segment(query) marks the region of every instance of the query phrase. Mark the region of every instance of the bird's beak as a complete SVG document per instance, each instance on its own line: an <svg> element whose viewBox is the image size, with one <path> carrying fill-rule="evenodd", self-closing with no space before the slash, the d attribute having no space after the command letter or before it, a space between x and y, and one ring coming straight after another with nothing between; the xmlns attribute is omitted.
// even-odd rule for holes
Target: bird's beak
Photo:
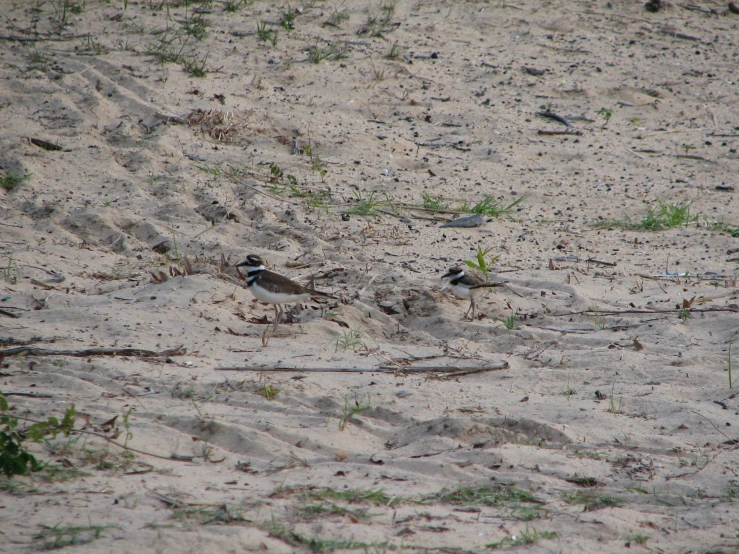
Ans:
<svg viewBox="0 0 739 554"><path fill-rule="evenodd" d="M242 267L248 265L247 261L245 260L235 265L235 267Z"/></svg>

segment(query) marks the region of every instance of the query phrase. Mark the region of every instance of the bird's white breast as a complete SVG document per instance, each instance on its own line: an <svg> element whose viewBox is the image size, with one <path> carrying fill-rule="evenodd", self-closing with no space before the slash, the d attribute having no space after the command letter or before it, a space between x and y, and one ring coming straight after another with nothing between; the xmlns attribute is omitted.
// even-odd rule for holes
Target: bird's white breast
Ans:
<svg viewBox="0 0 739 554"><path fill-rule="evenodd" d="M249 288L254 296L256 298L260 301L271 304L286 304L306 301L312 297L309 293L297 294L291 294L275 292L270 291L260 286L258 281L255 281Z"/></svg>
<svg viewBox="0 0 739 554"><path fill-rule="evenodd" d="M453 294L459 298L468 299L472 297L472 291L467 287L461 285L457 285L451 284L450 288Z"/></svg>

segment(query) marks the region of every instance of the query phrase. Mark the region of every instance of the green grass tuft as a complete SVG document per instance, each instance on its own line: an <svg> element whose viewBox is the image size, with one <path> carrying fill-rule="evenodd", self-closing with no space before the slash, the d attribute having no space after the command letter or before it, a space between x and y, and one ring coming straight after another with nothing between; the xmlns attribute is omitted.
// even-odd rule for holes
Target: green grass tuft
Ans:
<svg viewBox="0 0 739 554"><path fill-rule="evenodd" d="M11 172L7 172L0 180L0 186L8 191L11 191L18 187L21 183L28 179L29 175L20 176Z"/></svg>
<svg viewBox="0 0 739 554"><path fill-rule="evenodd" d="M450 504L467 505L501 506L516 505L522 503L539 503L530 492L516 487L500 485L483 485L479 486L462 487L452 490L443 489L437 493L424 497L425 502L438 502Z"/></svg>
<svg viewBox="0 0 739 554"><path fill-rule="evenodd" d="M513 212L514 208L524 200L526 196L521 196L511 203L505 206L500 202L487 195L483 200L472 206L465 201L463 203L458 209L460 212L483 215L496 218L504 215L508 215Z"/></svg>

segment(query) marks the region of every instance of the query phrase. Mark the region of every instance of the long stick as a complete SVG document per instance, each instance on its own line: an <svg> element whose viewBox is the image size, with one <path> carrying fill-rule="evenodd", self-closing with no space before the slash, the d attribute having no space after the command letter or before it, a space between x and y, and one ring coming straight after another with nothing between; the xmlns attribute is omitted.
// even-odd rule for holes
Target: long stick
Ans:
<svg viewBox="0 0 739 554"><path fill-rule="evenodd" d="M24 346L14 348L0 349L0 359L6 356L24 355L27 356L69 356L76 357L99 356L127 356L147 358L154 357L180 356L186 354L186 349L179 347L158 352L154 351L135 348L94 348L79 350L57 350Z"/></svg>
<svg viewBox="0 0 739 554"><path fill-rule="evenodd" d="M276 367L242 366L235 366L215 367L215 371L242 371L265 372L296 372L319 373L326 372L359 373L369 372L378 373L393 373L397 372L414 373L443 373L466 372L476 372L507 369L509 367L508 362L503 361L489 364L482 367L436 366L400 367L383 366L372 368L323 367L309 367L305 368L280 366Z"/></svg>
<svg viewBox="0 0 739 554"><path fill-rule="evenodd" d="M551 314L552 317L561 317L594 313L601 315L639 314L663 314L678 313L682 311L681 309L653 310L638 310L638 309L614 311L589 309L587 310L557 314ZM695 308L686 308L692 313L723 312L739 312L739 308L731 307L726 307L724 308L719 307L715 308L707 308L703 309Z"/></svg>

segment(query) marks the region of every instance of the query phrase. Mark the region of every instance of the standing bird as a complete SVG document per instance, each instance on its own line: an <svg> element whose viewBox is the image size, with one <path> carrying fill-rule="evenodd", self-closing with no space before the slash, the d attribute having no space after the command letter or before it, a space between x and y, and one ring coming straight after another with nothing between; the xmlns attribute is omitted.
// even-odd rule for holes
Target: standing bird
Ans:
<svg viewBox="0 0 739 554"><path fill-rule="evenodd" d="M265 268L263 260L258 255L248 255L244 261L236 265L236 267L247 267L246 278L246 285L257 300L273 305L276 312L272 331L276 331L284 311L282 305L307 301L310 297L335 298L333 296L304 287L286 277L268 270Z"/></svg>
<svg viewBox="0 0 739 554"><path fill-rule="evenodd" d="M451 268L440 278L448 279L452 293L459 298L470 300L470 306L465 314L465 319L472 310L472 315L471 320L474 321L475 317L475 297L485 289L502 286L505 284L501 282L489 283L484 281L472 273L468 274L462 266L456 266Z"/></svg>

